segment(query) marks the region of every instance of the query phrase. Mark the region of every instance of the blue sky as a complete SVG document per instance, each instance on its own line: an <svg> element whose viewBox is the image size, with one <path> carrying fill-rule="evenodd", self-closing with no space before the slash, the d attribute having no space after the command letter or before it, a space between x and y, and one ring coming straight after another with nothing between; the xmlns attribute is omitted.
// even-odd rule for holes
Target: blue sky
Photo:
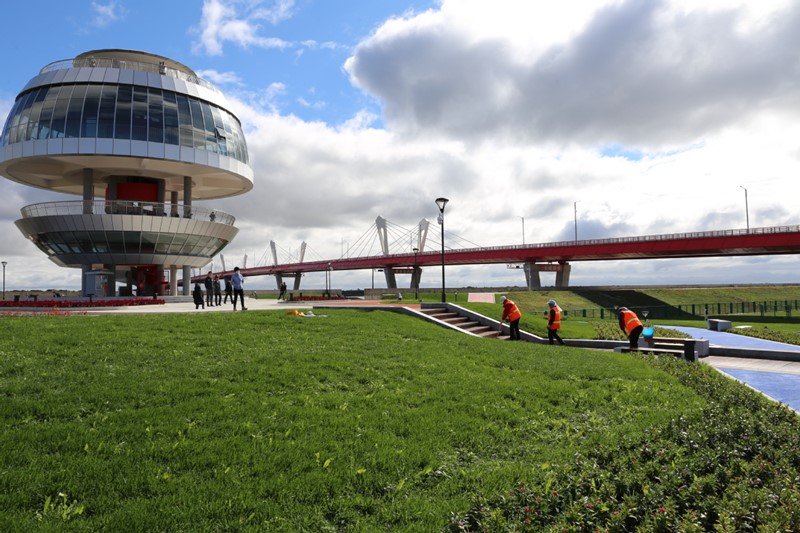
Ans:
<svg viewBox="0 0 800 533"><path fill-rule="evenodd" d="M449 196L447 229L479 245L520 244L524 217L525 243L572 239L576 205L579 239L745 228L745 187L751 227L800 224L797 176L800 172L800 77L793 66L800 63L800 4L786 0L767 0L757 3L732 0L567 0L558 3L511 0L384 0L199 0L175 2L144 0L43 1L10 3L4 10L6 51L0 83L0 113L4 118L19 91L44 65L97 48L131 48L163 55L184 63L221 88L243 122L256 175L253 192L214 203L214 207L235 214L240 233L224 252L228 262L265 262L270 239L289 254L307 241L312 258L338 257L381 216L409 229L424 217L436 222L435 197ZM672 261L583 263L572 266L573 284L797 282L796 256ZM10 288L76 287L80 272L55 267L13 227L21 206L63 198L0 179L0 192L7 200L0 210L0 253L9 263ZM517 285L525 282L520 271L497 267L454 267L447 277L459 285ZM347 288L370 286L370 273L338 273L334 284ZM423 275L422 286L437 286L437 275ZM303 285L322 286L325 278L309 276ZM272 279L252 282L271 288Z"/></svg>

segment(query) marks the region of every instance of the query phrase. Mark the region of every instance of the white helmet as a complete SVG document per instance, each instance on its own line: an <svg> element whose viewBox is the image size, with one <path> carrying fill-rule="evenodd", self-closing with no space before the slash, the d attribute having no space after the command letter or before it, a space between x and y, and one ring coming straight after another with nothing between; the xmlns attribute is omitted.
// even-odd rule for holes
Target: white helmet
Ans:
<svg viewBox="0 0 800 533"><path fill-rule="evenodd" d="M500 302L503 303L507 300L507 297L504 295L503 294L500 298Z"/></svg>

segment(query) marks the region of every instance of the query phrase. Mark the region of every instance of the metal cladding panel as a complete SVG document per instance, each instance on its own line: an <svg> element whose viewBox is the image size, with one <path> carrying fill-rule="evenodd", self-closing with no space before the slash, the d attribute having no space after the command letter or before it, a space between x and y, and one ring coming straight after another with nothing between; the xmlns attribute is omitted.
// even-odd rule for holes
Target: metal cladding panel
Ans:
<svg viewBox="0 0 800 533"><path fill-rule="evenodd" d="M172 92L176 92L175 78L167 76L162 76L161 82L163 90L167 90Z"/></svg>
<svg viewBox="0 0 800 533"><path fill-rule="evenodd" d="M68 71L69 70L63 69L62 70L58 70L54 72L54 74L53 79L48 83L55 84L59 84L63 83L67 75Z"/></svg>
<svg viewBox="0 0 800 533"><path fill-rule="evenodd" d="M166 146L168 145L158 143L148 142L147 145L147 153L145 157L160 159L166 159Z"/></svg>
<svg viewBox="0 0 800 533"><path fill-rule="evenodd" d="M181 148L180 146L170 144L166 144L164 147L164 158L174 160L180 160Z"/></svg>
<svg viewBox="0 0 800 533"><path fill-rule="evenodd" d="M58 138L56 139L48 139L47 144L47 154L59 155L63 153L63 139Z"/></svg>
<svg viewBox="0 0 800 533"><path fill-rule="evenodd" d="M134 75L133 80L134 85L145 86L148 84L148 73L141 71L134 71Z"/></svg>
<svg viewBox="0 0 800 533"><path fill-rule="evenodd" d="M136 157L146 158L148 155L147 141L132 140L130 143L130 155Z"/></svg>
<svg viewBox="0 0 800 533"><path fill-rule="evenodd" d="M180 146L180 161L191 163L195 162L194 155L194 149L190 147Z"/></svg>
<svg viewBox="0 0 800 533"><path fill-rule="evenodd" d="M27 157L31 156L35 154L35 143L32 141L25 141L21 143L22 145L22 153L23 157Z"/></svg>
<svg viewBox="0 0 800 533"><path fill-rule="evenodd" d="M92 72L94 69L87 67L82 67L77 69L76 68L77 72L75 78L75 82L81 83L90 82Z"/></svg>
<svg viewBox="0 0 800 533"><path fill-rule="evenodd" d="M90 74L89 81L93 83L103 83L107 69L103 68L92 68Z"/></svg>
<svg viewBox="0 0 800 533"><path fill-rule="evenodd" d="M66 72L64 77L63 80L64 83L72 83L76 81L78 75L79 69L66 69Z"/></svg>
<svg viewBox="0 0 800 533"><path fill-rule="evenodd" d="M48 144L46 140L35 140L34 143L34 155L36 156L47 155Z"/></svg>
<svg viewBox="0 0 800 533"><path fill-rule="evenodd" d="M134 71L126 69L121 69L119 72L119 78L118 82L121 84L126 84L130 85L134 84Z"/></svg>
<svg viewBox="0 0 800 533"><path fill-rule="evenodd" d="M64 138L62 145L62 154L75 154L79 153L80 139L78 138Z"/></svg>
<svg viewBox="0 0 800 533"><path fill-rule="evenodd" d="M113 154L114 144L114 139L110 138L99 138L95 140L95 154Z"/></svg>
<svg viewBox="0 0 800 533"><path fill-rule="evenodd" d="M117 69L113 69L108 68L104 69L103 79L104 83L115 84L119 83L120 71Z"/></svg>
<svg viewBox="0 0 800 533"><path fill-rule="evenodd" d="M160 73L147 72L147 86L157 88L162 88L162 81L163 77Z"/></svg>
<svg viewBox="0 0 800 533"><path fill-rule="evenodd" d="M124 140L114 139L113 148L113 154L116 155L131 156L131 144L129 140Z"/></svg>
<svg viewBox="0 0 800 533"><path fill-rule="evenodd" d="M96 138L81 138L79 141L79 145L78 149L79 153L92 154L97 153L96 146Z"/></svg>

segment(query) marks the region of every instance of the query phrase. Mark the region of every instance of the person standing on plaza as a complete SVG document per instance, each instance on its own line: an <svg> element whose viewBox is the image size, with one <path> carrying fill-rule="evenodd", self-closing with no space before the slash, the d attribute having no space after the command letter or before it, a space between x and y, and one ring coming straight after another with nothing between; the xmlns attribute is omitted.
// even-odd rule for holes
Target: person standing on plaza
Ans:
<svg viewBox="0 0 800 533"><path fill-rule="evenodd" d="M238 266L234 268L234 272L231 278L231 282L233 289L233 308L235 312L237 304L237 298L241 298L241 304L242 310L248 310L245 306L244 299L244 292L243 288L244 278L240 271Z"/></svg>
<svg viewBox="0 0 800 533"><path fill-rule="evenodd" d="M201 307L204 309L205 307L203 295L203 292L201 288L199 283L195 283L195 286L193 292L193 299L197 310Z"/></svg>
<svg viewBox="0 0 800 533"><path fill-rule="evenodd" d="M508 320L510 329L510 336L511 340L521 340L521 336L519 327L519 323L522 313L514 302L503 295L500 299L501 303L503 306L503 313L501 318L501 322Z"/></svg>
<svg viewBox="0 0 800 533"><path fill-rule="evenodd" d="M209 271L204 281L204 285L206 292L206 304L208 307L212 307L215 305L213 300L214 296L212 272Z"/></svg>
<svg viewBox="0 0 800 533"><path fill-rule="evenodd" d="M278 297L278 300L284 300L286 295L287 286L285 282L282 281L280 285L280 293Z"/></svg>
<svg viewBox="0 0 800 533"><path fill-rule="evenodd" d="M632 350L638 349L638 339L643 330L643 325L636 314L636 313L624 307L620 307L618 311L620 329L625 333L629 340L629 345Z"/></svg>
<svg viewBox="0 0 800 533"><path fill-rule="evenodd" d="M225 287L224 286L225 295L223 303L228 303L229 297L232 303L233 301L233 290L230 278L230 276L226 276L224 279L224 283Z"/></svg>
<svg viewBox="0 0 800 533"><path fill-rule="evenodd" d="M555 340L561 345L565 345L558 332L561 326L561 315L562 311L555 300L549 300L547 303L550 308L548 319L548 336L549 344L553 345Z"/></svg>
<svg viewBox="0 0 800 533"><path fill-rule="evenodd" d="M213 280L214 296L214 302L216 306L222 306L222 294L221 283L218 275L215 275Z"/></svg>

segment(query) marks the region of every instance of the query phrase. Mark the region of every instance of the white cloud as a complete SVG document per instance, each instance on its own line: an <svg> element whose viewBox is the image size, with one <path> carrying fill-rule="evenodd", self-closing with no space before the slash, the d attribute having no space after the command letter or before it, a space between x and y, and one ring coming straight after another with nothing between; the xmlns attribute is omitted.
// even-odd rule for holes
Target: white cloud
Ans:
<svg viewBox="0 0 800 533"><path fill-rule="evenodd" d="M736 2L718 3L701 10L685 2L552 3L444 1L440 9L388 20L358 46L345 67L353 83L382 104L387 130L373 130L374 116L357 114L338 128L247 108L254 124L247 137L256 163L257 187L245 197L229 201L241 221L257 221L252 230L264 247L270 239L286 244L306 240L330 258L341 254L341 241L354 242L379 215L410 228L423 216L435 220L434 197L449 196L447 230L484 246L520 242L520 216L526 217L526 243L572 240L576 221L581 239L741 228L745 226L743 187L748 187L750 224L754 227L797 223L800 210L791 199L799 192L792 177L800 172L796 96L800 11L794 3L774 3L760 11ZM636 268L651 282L677 283L703 271L705 264L674 260L670 274L638 266L578 264L572 268L575 283L624 282L626 269ZM726 259L714 262L715 275L702 274L702 280L767 280L772 258L757 258L758 268L741 269L741 260ZM614 145L641 153L640 159L602 157L602 147ZM485 266L486 280L516 279L520 273ZM248 227L230 247L258 247ZM775 281L786 281L785 269L777 268Z"/></svg>
<svg viewBox="0 0 800 533"><path fill-rule="evenodd" d="M219 72L210 68L209 70L200 70L196 73L202 78L217 85L242 85L243 82L239 75L233 72Z"/></svg>
<svg viewBox="0 0 800 533"><path fill-rule="evenodd" d="M224 252L231 259L249 255L249 265L263 257L271 239L285 250L296 250L304 240L319 258L338 257L349 243L357 242L379 216L410 229L424 216L436 222L435 197L448 196L447 231L482 245L520 244L523 216L526 243L572 240L576 221L580 239L745 228L744 186L748 191L750 226L795 225L800 219L797 179L800 169L798 108L800 51L800 6L796 2L674 1L543 2L444 0L439 9L389 19L358 45L345 66L352 82L380 106L382 117L363 109L338 125L306 120L280 113L287 87L277 82L259 91L225 90L245 126L255 175L255 188L248 194L214 202L214 206L236 215L240 234ZM795 281L796 256L740 259L575 263L572 272L573 284ZM211 55L220 54L227 43L243 47L266 46L260 24L289 16L293 6L286 4L272 19L243 2L206 0L199 46ZM455 285L523 285L523 273L500 266L448 268L448 279ZM334 273L334 286L370 286L371 272ZM233 75L207 71L202 75L219 83L238 82ZM638 154L636 158L602 156L608 146ZM43 255L19 237L31 265ZM302 286L322 286L325 280L309 275ZM427 271L422 284L436 287L438 277ZM34 197L23 197L11 205L31 204ZM272 287L273 278L251 282Z"/></svg>
<svg viewBox="0 0 800 533"><path fill-rule="evenodd" d="M91 4L91 8L93 15L91 22L93 26L100 27L104 27L112 23L120 20L124 17L125 11L124 7L116 0L112 0L105 4L93 1Z"/></svg>
<svg viewBox="0 0 800 533"><path fill-rule="evenodd" d="M277 22L290 15L292 1L278 1L273 9L260 7L260 3L246 3L234 0L204 0L201 22L196 30L199 34L199 41L194 43L194 48L213 56L222 55L224 44L230 42L243 48L257 47L262 48L285 48L292 46L283 39L259 36L260 27L257 21L266 20L273 22ZM240 13L238 8L242 8L245 13Z"/></svg>

